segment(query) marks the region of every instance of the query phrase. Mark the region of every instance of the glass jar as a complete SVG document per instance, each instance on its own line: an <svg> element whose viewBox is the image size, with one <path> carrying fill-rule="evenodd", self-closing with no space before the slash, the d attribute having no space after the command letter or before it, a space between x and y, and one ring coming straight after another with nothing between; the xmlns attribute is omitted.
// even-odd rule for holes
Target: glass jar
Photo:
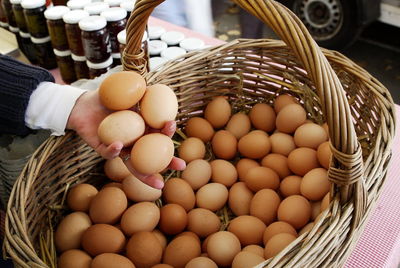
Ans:
<svg viewBox="0 0 400 268"><path fill-rule="evenodd" d="M42 38L31 37L31 40L34 46L34 49L37 60L37 64L42 67L46 69L53 69L57 67L56 57L55 57L51 43L50 36L49 36Z"/></svg>
<svg viewBox="0 0 400 268"><path fill-rule="evenodd" d="M123 54L123 50L125 49L126 45L126 30L124 30L120 31L117 35L117 39L119 43L119 50L122 57Z"/></svg>
<svg viewBox="0 0 400 268"><path fill-rule="evenodd" d="M52 0L53 6L58 6L60 5L65 6L67 2L67 0Z"/></svg>
<svg viewBox="0 0 400 268"><path fill-rule="evenodd" d="M120 5L123 0L104 0L105 3L109 4L110 7L120 7Z"/></svg>
<svg viewBox="0 0 400 268"><path fill-rule="evenodd" d="M113 61L112 67L114 67L122 64L121 59L121 55L118 51L118 53L112 53L112 57Z"/></svg>
<svg viewBox="0 0 400 268"><path fill-rule="evenodd" d="M105 18L100 16L91 16L80 20L79 25L81 31L82 42L85 56L87 60L93 63L100 63L104 62L111 57L111 49L108 30L106 29L107 22Z"/></svg>
<svg viewBox="0 0 400 268"><path fill-rule="evenodd" d="M14 14L17 26L20 30L20 31L27 32L28 32L27 26L23 12L23 7L22 9L21 2L23 0L11 0L12 8L12 10Z"/></svg>
<svg viewBox="0 0 400 268"><path fill-rule="evenodd" d="M150 40L148 43L148 49L150 57L156 56L160 56L161 52L168 48L168 46L164 41L158 40Z"/></svg>
<svg viewBox="0 0 400 268"><path fill-rule="evenodd" d="M30 34L22 31L20 31L19 34L21 39L22 47L22 51L26 57L27 57L31 64L37 64L37 60L33 43L32 43Z"/></svg>
<svg viewBox="0 0 400 268"><path fill-rule="evenodd" d="M70 84L75 81L77 80L74 68L74 63L71 57L71 52L70 50L66 50L62 51L56 49L52 49L56 57L57 63L60 73L62 79L66 84Z"/></svg>
<svg viewBox="0 0 400 268"><path fill-rule="evenodd" d="M49 36L48 29L47 30L46 20L44 16L44 12L46 8L46 0L22 0L21 5L23 7L23 11L28 31L32 37L37 38L44 38Z"/></svg>
<svg viewBox="0 0 400 268"><path fill-rule="evenodd" d="M1 4L5 15L7 19L9 26L13 27L17 27L16 19L14 14L12 10L12 5L10 1L11 0L1 0Z"/></svg>
<svg viewBox="0 0 400 268"><path fill-rule="evenodd" d="M127 12L127 14L126 19L128 20L134 8L135 4L136 1L134 0L124 0L120 3L120 7L126 10Z"/></svg>
<svg viewBox="0 0 400 268"><path fill-rule="evenodd" d="M109 6L107 3L101 2L93 2L84 6L84 10L88 12L91 15L100 15L101 12L109 8Z"/></svg>
<svg viewBox="0 0 400 268"><path fill-rule="evenodd" d="M53 48L61 51L69 49L65 28L65 24L63 20L63 15L70 11L68 7L60 5L59 6L55 6L47 9L44 13L45 17L47 21L47 25Z"/></svg>
<svg viewBox="0 0 400 268"><path fill-rule="evenodd" d="M9 25L8 24L8 20L4 10L3 6L1 2L1 0L0 1L0 27L5 28L7 29Z"/></svg>
<svg viewBox="0 0 400 268"><path fill-rule="evenodd" d="M72 59L74 63L74 68L77 80L78 79L88 79L89 77L89 70L87 65L86 58L83 56L79 56L72 54L71 55Z"/></svg>
<svg viewBox="0 0 400 268"><path fill-rule="evenodd" d="M67 7L71 9L69 10L79 10L79 9L83 10L85 6L92 2L91 0L69 0L67 3Z"/></svg>
<svg viewBox="0 0 400 268"><path fill-rule="evenodd" d="M9 31L13 33L15 36L17 42L18 48L19 48L22 53L23 51L23 49L22 40L19 34L19 28L15 27L9 26Z"/></svg>
<svg viewBox="0 0 400 268"><path fill-rule="evenodd" d="M84 18L89 17L89 13L83 10L73 10L68 12L63 16L63 20L65 24L66 37L67 37L68 44L72 54L79 56L84 56L83 43L82 45L81 31L78 24L80 20Z"/></svg>
<svg viewBox="0 0 400 268"><path fill-rule="evenodd" d="M89 68L89 75L90 79L93 79L105 73L112 68L113 59L114 58L110 57L105 61L100 63L93 63L89 61L87 61L87 64Z"/></svg>
<svg viewBox="0 0 400 268"><path fill-rule="evenodd" d="M166 32L165 28L164 28L160 26L149 26L148 29L149 39L152 40L159 40L161 39L161 35L165 33Z"/></svg>
<svg viewBox="0 0 400 268"><path fill-rule="evenodd" d="M118 33L126 28L126 15L127 13L125 9L117 7L113 7L115 8L110 8L106 10L101 13L101 16L105 17L107 21L107 29L109 33L111 49L112 53L116 53L119 52L119 43L117 37Z"/></svg>

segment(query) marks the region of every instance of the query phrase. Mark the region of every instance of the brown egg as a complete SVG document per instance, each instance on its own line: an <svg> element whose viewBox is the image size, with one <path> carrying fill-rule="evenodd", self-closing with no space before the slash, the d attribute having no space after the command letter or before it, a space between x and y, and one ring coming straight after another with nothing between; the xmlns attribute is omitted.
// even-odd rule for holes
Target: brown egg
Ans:
<svg viewBox="0 0 400 268"><path fill-rule="evenodd" d="M240 240L242 247L253 244L261 244L262 242L263 236L266 226L261 220L253 216L244 215L235 218L232 220L230 222L227 230L232 233Z"/></svg>
<svg viewBox="0 0 400 268"><path fill-rule="evenodd" d="M198 235L199 237L204 238L216 232L220 229L221 222L218 216L210 210L201 208L195 208L188 213L188 222L187 229L192 232Z"/></svg>
<svg viewBox="0 0 400 268"><path fill-rule="evenodd" d="M241 138L238 143L238 149L241 155L247 158L255 159L259 159L263 157L269 153L271 148L271 144L268 135L264 132L260 130L252 131Z"/></svg>
<svg viewBox="0 0 400 268"><path fill-rule="evenodd" d="M135 266L129 259L124 256L118 254L112 253L105 253L98 255L94 258L90 267L93 268L109 268L111 267L116 268L135 268Z"/></svg>
<svg viewBox="0 0 400 268"><path fill-rule="evenodd" d="M299 236L300 236L305 233L311 230L314 226L314 222L311 222L309 223L302 228L299 232Z"/></svg>
<svg viewBox="0 0 400 268"><path fill-rule="evenodd" d="M322 212L328 208L331 201L330 193L327 193L324 197L321 202L320 211L321 212Z"/></svg>
<svg viewBox="0 0 400 268"><path fill-rule="evenodd" d="M177 204L165 204L160 210L160 215L159 228L163 233L171 235L177 234L181 232L185 229L188 222L188 216L184 208L181 206Z"/></svg>
<svg viewBox="0 0 400 268"><path fill-rule="evenodd" d="M121 221L121 227L124 233L129 236L135 233L143 231L152 231L157 225L159 221L160 217L160 211L158 207L154 203L150 202L141 202L135 204L131 206L126 210L122 216Z"/></svg>
<svg viewBox="0 0 400 268"><path fill-rule="evenodd" d="M229 160L235 157L237 150L237 141L234 135L229 132L225 130L221 130L217 132L216 132L212 139L212 148L214 153L216 157L221 158L227 160Z"/></svg>
<svg viewBox="0 0 400 268"><path fill-rule="evenodd" d="M208 121L203 118L199 117L194 117L189 119L186 123L185 130L187 136L190 137L196 137L200 139L205 143L211 140L214 134L214 130L212 126Z"/></svg>
<svg viewBox="0 0 400 268"><path fill-rule="evenodd" d="M254 167L248 171L245 177L245 183L248 188L254 192L257 192L262 189L272 189L274 190L278 189L280 182L278 174L273 170L271 168L263 167Z"/></svg>
<svg viewBox="0 0 400 268"><path fill-rule="evenodd" d="M278 133L275 133L270 136L271 148L271 152L273 153L280 154L286 156L288 156L296 147L294 140L294 139L291 135L284 133L276 132Z"/></svg>
<svg viewBox="0 0 400 268"><path fill-rule="evenodd" d="M167 136L163 134L157 133L152 133L146 135L142 137L136 142L132 148L130 160L134 169L139 172L143 174L153 174L158 173L164 170L169 165L174 154L174 145L171 139Z"/></svg>
<svg viewBox="0 0 400 268"><path fill-rule="evenodd" d="M192 188L189 183L182 179L178 178L174 178L167 180L163 189L163 198L166 203L173 203L181 205L187 211L191 210L195 205L196 200L194 192Z"/></svg>
<svg viewBox="0 0 400 268"><path fill-rule="evenodd" d="M228 202L229 206L232 211L236 216L245 215L249 214L251 201L254 195L250 189L248 188L244 182L237 182L230 188L229 193Z"/></svg>
<svg viewBox="0 0 400 268"><path fill-rule="evenodd" d="M161 262L163 251L161 245L156 236L151 232L143 231L135 234L130 238L127 244L126 249L126 256L134 263L137 268L145 268L150 267L157 264Z"/></svg>
<svg viewBox="0 0 400 268"><path fill-rule="evenodd" d="M166 264L158 264L151 267L152 268L175 268L173 266Z"/></svg>
<svg viewBox="0 0 400 268"><path fill-rule="evenodd" d="M156 237L160 243L163 251L164 251L167 245L167 239L165 235L159 230L158 229L154 229L152 232Z"/></svg>
<svg viewBox="0 0 400 268"><path fill-rule="evenodd" d="M327 123L325 123L321 126L323 127L325 131L329 138L329 127Z"/></svg>
<svg viewBox="0 0 400 268"><path fill-rule="evenodd" d="M98 191L95 187L91 185L86 183L82 183L75 186L68 192L67 199L67 203L70 209L74 211L78 211L87 212L89 209L90 204L95 195L99 192Z"/></svg>
<svg viewBox="0 0 400 268"><path fill-rule="evenodd" d="M293 96L285 94L277 96L274 102L274 109L276 113L279 113L282 108L290 104L295 104L299 102L293 97Z"/></svg>
<svg viewBox="0 0 400 268"><path fill-rule="evenodd" d="M248 172L248 170L254 167L260 166L260 164L256 161L252 159L246 158L242 158L236 163L236 167L238 174L238 176L240 181L244 181L246 173Z"/></svg>
<svg viewBox="0 0 400 268"><path fill-rule="evenodd" d="M96 256L103 253L117 253L121 252L124 248L126 242L124 234L117 228L111 225L105 224L95 224L90 227L83 233L82 240L82 246L84 250L92 256Z"/></svg>
<svg viewBox="0 0 400 268"><path fill-rule="evenodd" d="M215 128L221 128L225 126L229 120L231 115L231 107L229 103L225 98L225 97L220 96L215 98L209 103L208 103L204 111L204 118Z"/></svg>
<svg viewBox="0 0 400 268"><path fill-rule="evenodd" d="M250 206L250 215L254 216L258 218L263 221L267 225L273 222L276 218L278 209L280 203L280 199L278 195L274 190L268 189L262 189L256 193L251 201Z"/></svg>
<svg viewBox="0 0 400 268"><path fill-rule="evenodd" d="M292 174L292 173L289 168L288 165L287 157L279 154L269 153L271 154L266 155L261 161L261 165L265 167L269 168L273 170L278 174L280 179L282 179Z"/></svg>
<svg viewBox="0 0 400 268"><path fill-rule="evenodd" d="M269 105L264 103L259 103L255 105L254 105L250 111L249 113L249 117L253 126L257 129L262 130L266 132L271 132L275 130L275 126L276 116L274 109Z"/></svg>
<svg viewBox="0 0 400 268"><path fill-rule="evenodd" d="M231 162L221 159L217 159L210 162L212 172L211 173L211 179L213 182L220 183L228 187L232 186L237 180L238 176L238 175L237 171L235 167Z"/></svg>
<svg viewBox="0 0 400 268"><path fill-rule="evenodd" d="M59 224L55 233L55 243L56 247L59 252L63 252L70 249L76 249L80 248L82 236L85 231L92 225L91 221L89 217L86 213L82 212L73 212L65 217Z"/></svg>
<svg viewBox="0 0 400 268"><path fill-rule="evenodd" d="M206 149L204 144L202 140L198 138L194 137L189 137L182 142L178 149L178 153L179 157L183 159L187 163L197 159L203 159L205 155Z"/></svg>
<svg viewBox="0 0 400 268"><path fill-rule="evenodd" d="M315 220L320 213L321 211L321 201L318 201L314 202L310 202L311 206L311 220Z"/></svg>
<svg viewBox="0 0 400 268"><path fill-rule="evenodd" d="M218 268L218 267L215 262L210 259L211 258L203 257L196 257L188 262L185 267L186 268Z"/></svg>
<svg viewBox="0 0 400 268"><path fill-rule="evenodd" d="M258 245L249 245L245 247L241 250L243 251L247 251L255 254L263 258L264 258L264 248Z"/></svg>
<svg viewBox="0 0 400 268"><path fill-rule="evenodd" d="M297 237L297 233L293 226L292 227L289 223L281 221L277 221L272 223L265 229L263 236L263 242L265 246L269 240L275 235L281 233L288 233L296 237Z"/></svg>
<svg viewBox="0 0 400 268"><path fill-rule="evenodd" d="M206 254L206 257L208 257L207 251L207 247L208 243L209 240L212 235L210 235L206 237L203 241L201 245L201 249L204 254Z"/></svg>
<svg viewBox="0 0 400 268"><path fill-rule="evenodd" d="M300 190L302 195L310 200L317 201L322 200L325 195L329 192L331 186L331 182L329 180L327 170L323 168L318 168L314 169L305 174L303 178L300 186Z"/></svg>
<svg viewBox="0 0 400 268"><path fill-rule="evenodd" d="M196 159L189 163L186 167L181 176L185 181L189 183L193 190L197 190L198 189L207 183L208 183L211 177L212 169L210 164L208 161L201 159Z"/></svg>
<svg viewBox="0 0 400 268"><path fill-rule="evenodd" d="M266 260L262 257L256 254L246 251L242 251L237 254L233 260L231 268L251 268L256 266Z"/></svg>
<svg viewBox="0 0 400 268"><path fill-rule="evenodd" d="M246 114L242 113L235 113L230 119L227 124L225 129L230 132L238 139L245 135L250 131L251 127L251 123L249 118Z"/></svg>
<svg viewBox="0 0 400 268"><path fill-rule="evenodd" d="M144 183L137 178L133 175L131 174L122 181L122 188L128 199L129 199L136 202L149 201L154 201L158 199L161 195L162 193L160 189L156 189ZM160 174L161 180L162 178Z"/></svg>
<svg viewBox="0 0 400 268"><path fill-rule="evenodd" d="M300 188L302 178L300 176L292 175L283 179L280 184L280 193L281 193L283 197L287 197L291 195L301 195Z"/></svg>
<svg viewBox="0 0 400 268"><path fill-rule="evenodd" d="M106 184L100 189L103 189L109 187L113 187L118 188L122 190L123 190L123 188L122 183L116 182L111 182Z"/></svg>
<svg viewBox="0 0 400 268"><path fill-rule="evenodd" d="M208 209L212 211L216 211L222 208L226 203L228 199L228 195L229 193L227 188L223 184L217 183L208 183L199 189L196 193L196 203L197 207Z"/></svg>
<svg viewBox="0 0 400 268"><path fill-rule="evenodd" d="M102 223L113 224L117 222L125 211L127 207L127 198L125 194L121 189L114 187L108 187L99 191L97 195L93 198L89 209L89 213L91 220L95 223Z"/></svg>
<svg viewBox="0 0 400 268"><path fill-rule="evenodd" d="M327 141L320 144L317 150L317 157L318 161L323 168L329 169L330 164L332 156L332 153L330 147L330 143L331 142Z"/></svg>
<svg viewBox="0 0 400 268"><path fill-rule="evenodd" d="M207 252L210 258L220 267L230 267L235 256L240 252L241 248L240 241L233 233L225 231L220 231L210 236L209 240L207 244Z"/></svg>
<svg viewBox="0 0 400 268"><path fill-rule="evenodd" d="M134 72L126 71L121 72L113 73L106 77L102 82L99 87L99 94L100 100L103 105L109 109L114 110L125 110L130 108L136 104L143 96L145 92L146 88L146 82L142 76Z"/></svg>
<svg viewBox="0 0 400 268"><path fill-rule="evenodd" d="M285 248L292 242L296 239L296 237L290 234L286 233L280 233L273 236L266 245L264 253L265 259L267 259L271 258L275 256Z"/></svg>
<svg viewBox="0 0 400 268"><path fill-rule="evenodd" d="M184 268L187 263L191 260L199 256L201 252L200 242L194 238L189 236L182 236L174 239L169 243L164 253L163 258L163 263L169 264L176 268Z"/></svg>
<svg viewBox="0 0 400 268"><path fill-rule="evenodd" d="M140 102L140 112L147 125L153 128L157 129L161 129L165 126L166 122L174 120L177 114L178 110L178 101L176 96L173 90L169 87L165 85L161 84L153 84L155 85L148 86L144 95Z"/></svg>
<svg viewBox="0 0 400 268"><path fill-rule="evenodd" d="M296 229L300 229L307 224L311 217L311 206L308 200L302 196L298 195L293 195L284 199L279 206L278 211L278 217L279 221L284 221L290 224Z"/></svg>
<svg viewBox="0 0 400 268"><path fill-rule="evenodd" d="M276 120L276 128L281 132L289 134L294 133L297 128L303 124L306 120L306 112L302 106L298 104L290 104L282 108L282 109L278 114Z"/></svg>
<svg viewBox="0 0 400 268"><path fill-rule="evenodd" d="M328 136L322 126L319 125L314 123L307 123L302 125L297 128L294 134L294 138L295 144L299 147L307 147L316 150L320 144L328 140Z"/></svg>
<svg viewBox="0 0 400 268"><path fill-rule="evenodd" d="M304 176L306 173L315 168L319 168L319 164L317 158L317 152L314 150L309 148L303 147L294 150L289 154L288 159L288 165L290 170L295 174L300 176Z"/></svg>
<svg viewBox="0 0 400 268"><path fill-rule="evenodd" d="M114 157L116 158L106 160L105 164L104 165L104 171L107 177L112 180L119 182L120 182L125 178L131 174L130 172L120 157Z"/></svg>
<svg viewBox="0 0 400 268"><path fill-rule="evenodd" d="M114 142L118 141L122 142L124 147L130 146L138 139L143 135L145 128L145 124L141 116L133 111L127 110L123 110L112 113L102 120L102 121L99 125L97 133L100 139L100 141L106 145L109 145Z"/></svg>
<svg viewBox="0 0 400 268"><path fill-rule="evenodd" d="M59 256L58 261L58 266L56 267L63 268L90 268L91 266L92 258L85 252L81 250L77 249L71 249L64 252Z"/></svg>
<svg viewBox="0 0 400 268"><path fill-rule="evenodd" d="M177 238L183 236L189 236L196 239L199 243L201 242L199 236L193 232L191 231L186 231L184 232L183 232L175 236L175 238Z"/></svg>

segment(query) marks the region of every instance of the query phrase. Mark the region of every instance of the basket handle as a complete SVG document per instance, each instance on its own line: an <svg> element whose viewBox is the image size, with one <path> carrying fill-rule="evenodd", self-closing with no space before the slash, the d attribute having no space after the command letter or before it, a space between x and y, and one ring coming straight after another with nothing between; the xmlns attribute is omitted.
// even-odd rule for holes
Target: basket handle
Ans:
<svg viewBox="0 0 400 268"><path fill-rule="evenodd" d="M354 198L354 212L353 223L357 224L362 217L366 208L366 191L363 179L363 163L361 147L356 134L349 105L346 96L339 79L319 47L301 21L285 6L273 0L232 0L268 25L292 50L297 58L301 61L311 80L314 84L321 102L322 110L327 121L333 156L330 168L328 173L331 180L337 187L333 190L341 192L341 202L345 203ZM142 73L146 72L146 61L141 44L142 37L149 17L154 8L165 0L138 0L127 24L127 45L124 52L125 56L124 67L129 70L134 70Z"/></svg>

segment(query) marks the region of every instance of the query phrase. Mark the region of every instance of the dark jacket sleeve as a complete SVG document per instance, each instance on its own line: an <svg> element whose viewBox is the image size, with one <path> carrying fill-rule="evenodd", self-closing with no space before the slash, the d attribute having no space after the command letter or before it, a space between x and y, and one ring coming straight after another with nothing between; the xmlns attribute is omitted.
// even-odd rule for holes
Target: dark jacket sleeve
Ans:
<svg viewBox="0 0 400 268"><path fill-rule="evenodd" d="M40 83L45 81L54 82L54 77L46 70L42 68L25 64L7 56L0 55L0 134L7 134L26 135L31 131L25 125L25 114L29 101L30 96Z"/></svg>

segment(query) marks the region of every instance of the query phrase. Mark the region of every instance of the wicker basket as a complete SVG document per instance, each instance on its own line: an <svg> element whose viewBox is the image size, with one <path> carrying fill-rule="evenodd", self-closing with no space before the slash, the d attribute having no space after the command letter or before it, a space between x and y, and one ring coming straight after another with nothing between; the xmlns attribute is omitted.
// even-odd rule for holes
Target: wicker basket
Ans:
<svg viewBox="0 0 400 268"><path fill-rule="evenodd" d="M262 264L268 267L322 267L341 266L351 251L382 188L391 154L390 148L394 133L394 107L390 94L382 84L346 57L337 52L320 49L297 17L282 5L271 0L235 0L238 4L269 25L285 41L267 40L237 40L224 45L188 54L173 62L169 62L155 72L147 73L147 62L141 47L141 41L149 15L156 5L164 0L139 0L128 23L127 32L128 43L123 57L124 69L142 72L149 84L162 83L170 85L175 91L179 101L178 127L182 127L190 115L198 115L213 96L226 95L235 106L242 109L250 102L264 102L271 103L278 94L285 93L292 95L303 101L310 117L316 120L326 120L329 126L333 157L329 171L329 176L334 185L331 192L333 201L311 231L302 235L277 256ZM20 176L12 191L7 211L5 248L16 264L25 267L49 267L49 254L40 250L46 244L49 251L55 250L49 235L51 231L49 220L57 221L57 206L63 202L68 185L79 182L94 181L101 177L102 159L77 136L71 132L61 137L51 137L34 154Z"/></svg>

